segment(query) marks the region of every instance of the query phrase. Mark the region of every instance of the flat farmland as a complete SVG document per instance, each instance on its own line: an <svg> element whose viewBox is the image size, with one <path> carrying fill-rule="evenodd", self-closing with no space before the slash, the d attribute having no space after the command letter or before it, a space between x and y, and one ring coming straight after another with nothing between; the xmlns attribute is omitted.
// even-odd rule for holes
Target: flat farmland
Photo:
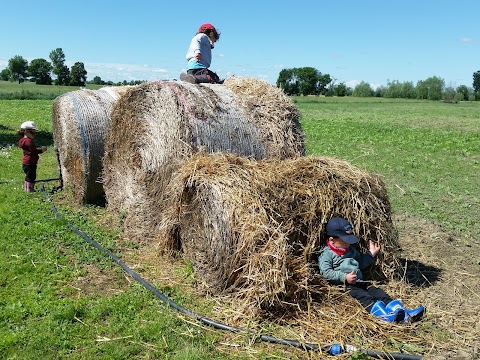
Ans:
<svg viewBox="0 0 480 360"><path fill-rule="evenodd" d="M480 116L480 102L465 102L454 104L438 102L374 98L294 98L301 111L308 152L313 155L330 156L346 160L359 167L381 174L387 187L394 212L417 216L437 222L445 229L468 242L480 242L480 224L476 219L480 218Z"/></svg>
<svg viewBox="0 0 480 360"><path fill-rule="evenodd" d="M246 336L234 335L202 326L162 305L137 283L127 278L118 267L68 229L66 222L56 220L42 193L27 194L22 191L21 151L16 147L18 137L15 132L21 122L31 119L41 128L35 143L48 146L50 151L40 156L38 179L58 177L51 125L52 100L0 100L0 339L0 354L7 359L46 358L90 359L99 358L132 359L242 359L261 358L310 359L323 358L322 354L307 353L282 346L260 343ZM480 180L480 102L463 102L456 104L424 101L369 98L294 97L300 111L308 155L325 156L341 159L380 175L387 189L402 250L402 256L422 282L413 285L407 297L427 306L427 316L411 330L418 334L420 346L402 350L426 355L426 359L445 359L456 354L459 359L478 359L479 337L480 287L476 277L480 269ZM179 261L160 267L156 266L152 249L122 239L120 220L112 218L103 207L72 205L69 198L52 182L45 186L66 219L131 265L161 291L181 305L215 319L223 314L219 311L221 299L201 296L196 293L191 267ZM275 320L249 324L258 332L296 339L303 330L280 326ZM396 350L394 338L380 350Z"/></svg>

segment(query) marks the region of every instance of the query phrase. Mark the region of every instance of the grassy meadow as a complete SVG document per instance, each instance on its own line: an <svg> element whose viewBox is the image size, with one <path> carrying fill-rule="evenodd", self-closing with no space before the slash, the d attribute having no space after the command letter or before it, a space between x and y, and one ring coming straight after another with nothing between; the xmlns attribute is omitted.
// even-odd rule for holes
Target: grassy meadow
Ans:
<svg viewBox="0 0 480 360"><path fill-rule="evenodd" d="M24 82L20 84L18 82L2 81L0 79L0 99L8 100L17 99L28 99L47 100L51 100L60 95L67 92L77 90L80 88L72 86L48 85L40 85L30 82ZM88 84L86 86L87 89L97 89L101 87L100 85Z"/></svg>
<svg viewBox="0 0 480 360"><path fill-rule="evenodd" d="M295 98L302 115L302 122L306 135L307 149L310 154L332 156L346 160L357 166L382 175L387 187L394 212L410 214L438 222L443 228L466 241L480 242L480 222L480 181L478 175L480 171L480 102L463 102L456 104L425 101L373 98L306 98Z"/></svg>
<svg viewBox="0 0 480 360"><path fill-rule="evenodd" d="M210 329L182 316L162 303L140 285L127 276L117 265L70 230L67 223L71 223L121 258L128 257L133 263L126 262L138 272L150 265L135 262L126 243L120 241L119 219L112 219L104 208L91 206L81 207L72 205L65 194L58 191L56 182L47 183L46 188L65 220L57 220L42 192L27 194L22 190L24 175L21 168L21 151L16 147L18 126L25 120L34 120L41 130L36 139L37 145L47 145L50 151L42 155L38 167L38 179L58 177L58 167L53 149L51 126L52 100L0 100L0 304L0 358L5 359L237 359L301 358L306 355L300 351L292 354L279 345L253 344L249 337L232 339L226 332ZM337 157L382 175L386 184L394 212L430 220L466 243L480 241L480 185L480 102L449 104L440 102L382 99L296 97L295 101L300 110L309 154ZM153 285L180 305L216 320L215 304L209 300L183 290L181 284L165 286L160 280ZM175 267L171 270L180 280L189 281L192 269ZM276 327L271 327L267 333L275 335ZM446 335L438 330L439 339ZM84 279L95 279L91 285Z"/></svg>

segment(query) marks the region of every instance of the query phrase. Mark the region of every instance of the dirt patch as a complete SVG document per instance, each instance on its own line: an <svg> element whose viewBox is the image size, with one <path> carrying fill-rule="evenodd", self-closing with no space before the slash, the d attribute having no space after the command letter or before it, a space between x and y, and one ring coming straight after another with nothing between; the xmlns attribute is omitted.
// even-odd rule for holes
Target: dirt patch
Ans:
<svg viewBox="0 0 480 360"><path fill-rule="evenodd" d="M466 243L444 231L440 226L426 220L405 216L397 216L394 220L399 233L400 243L407 264L405 278L416 286L417 290L416 299L421 301L427 307L426 326L427 336L432 337L434 345L429 358L436 359L480 359L480 287L479 283L480 265L480 245L476 243Z"/></svg>
<svg viewBox="0 0 480 360"><path fill-rule="evenodd" d="M135 281L125 274L116 274L112 271L104 271L99 269L93 265L87 263L84 267L85 273L77 278L76 281L71 285L75 288L84 296L97 295L111 295L122 291L130 283Z"/></svg>

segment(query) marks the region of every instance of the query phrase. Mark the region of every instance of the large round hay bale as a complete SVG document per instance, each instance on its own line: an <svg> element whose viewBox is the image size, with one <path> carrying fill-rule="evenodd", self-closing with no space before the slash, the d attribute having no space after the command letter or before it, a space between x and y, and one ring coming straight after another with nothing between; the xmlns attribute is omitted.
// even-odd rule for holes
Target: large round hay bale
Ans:
<svg viewBox="0 0 480 360"><path fill-rule="evenodd" d="M313 255L318 251L326 222L333 216L341 216L350 220L361 240L359 246L361 250L368 250L368 239L379 241L384 250L372 272L373 277L383 277L392 274L396 263L394 254L398 246L391 217L391 210L384 184L378 176L353 166L347 162L326 157L301 157L294 159L253 161L232 155L214 154L196 154L186 161L169 184L172 189L182 188L182 192L165 213L162 226L166 243L160 246L165 249L182 250L201 279L214 291L233 290L259 307L279 306L283 301L300 301L311 288L312 270L317 258Z"/></svg>
<svg viewBox="0 0 480 360"><path fill-rule="evenodd" d="M87 203L92 204L104 202L104 193L102 184L100 179L104 149L105 137L108 131L112 106L121 94L125 92L127 87L106 87L98 90L80 90L69 92L58 97L53 101L52 120L53 137L63 185L72 189L75 201L81 204Z"/></svg>
<svg viewBox="0 0 480 360"><path fill-rule="evenodd" d="M302 130L300 126L298 109L283 93L271 92L269 102L264 104L258 100L253 110L244 104L253 104L253 100L245 99L254 95L232 91L228 85L196 85L183 82L158 81L143 84L127 92L115 105L112 111L111 132L107 136L103 175L108 209L123 215L125 234L131 238L142 239L153 237L169 196L165 190L173 172L192 154L200 150L208 152L228 152L256 159L273 157L280 158L300 156L305 153ZM275 107L275 102L283 112L271 114L263 107ZM265 97L265 90L273 86L265 85L257 98Z"/></svg>

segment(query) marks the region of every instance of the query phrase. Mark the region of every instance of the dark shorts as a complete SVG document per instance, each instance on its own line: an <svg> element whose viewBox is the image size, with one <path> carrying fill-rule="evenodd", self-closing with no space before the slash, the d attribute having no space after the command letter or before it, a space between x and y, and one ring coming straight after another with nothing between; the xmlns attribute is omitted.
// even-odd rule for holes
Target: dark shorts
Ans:
<svg viewBox="0 0 480 360"><path fill-rule="evenodd" d="M194 75L197 80L197 83L222 83L222 82L219 77L216 73L206 68L203 68L199 69L193 69L187 70L187 73Z"/></svg>

